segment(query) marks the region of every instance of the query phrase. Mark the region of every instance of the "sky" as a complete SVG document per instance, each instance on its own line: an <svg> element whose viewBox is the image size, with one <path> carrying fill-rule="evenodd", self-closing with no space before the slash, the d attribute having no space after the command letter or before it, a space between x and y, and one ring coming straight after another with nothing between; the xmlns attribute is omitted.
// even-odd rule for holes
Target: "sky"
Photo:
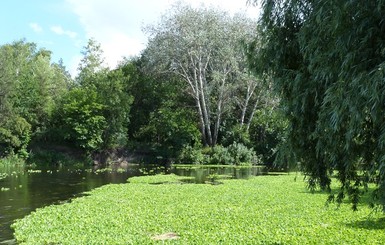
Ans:
<svg viewBox="0 0 385 245"><path fill-rule="evenodd" d="M76 75L79 62L82 57L81 51L91 37L101 44L107 66L114 68L123 57L137 56L146 47L147 35L141 30L147 25L156 24L177 0L1 0L2 6L0 10L0 45L24 39L28 42L35 42L39 48L43 48L52 51L52 62L58 62L60 57L72 75ZM184 3L197 7L204 5L223 9L231 13L244 12L251 18L258 18L258 8L246 4L247 0L183 0Z"/></svg>

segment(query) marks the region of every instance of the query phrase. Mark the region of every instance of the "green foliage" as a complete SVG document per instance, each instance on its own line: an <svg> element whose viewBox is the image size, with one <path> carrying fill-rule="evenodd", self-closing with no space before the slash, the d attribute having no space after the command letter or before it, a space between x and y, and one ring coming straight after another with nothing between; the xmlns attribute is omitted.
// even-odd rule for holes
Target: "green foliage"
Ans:
<svg viewBox="0 0 385 245"><path fill-rule="evenodd" d="M105 74L101 72L96 74L97 78L94 82L98 96L99 103L103 104L103 115L106 121L106 127L103 133L103 148L106 149L123 146L127 144L127 133L129 122L129 115L131 106L133 99L129 94L127 90L127 83L130 78L124 76L121 70L112 70L114 71L109 71Z"/></svg>
<svg viewBox="0 0 385 245"><path fill-rule="evenodd" d="M81 86L79 86L96 95L95 101L102 106L100 115L103 117L105 122L103 131L100 137L101 148L106 149L118 147L125 145L127 141L127 132L129 121L129 116L130 108L133 99L128 92L128 82L130 78L129 76L125 76L121 69L111 70L105 67L103 55L100 45L95 39L89 39L87 46L82 50L83 58L79 65L79 74L76 80Z"/></svg>
<svg viewBox="0 0 385 245"><path fill-rule="evenodd" d="M202 153L201 149L187 145L182 150L179 156L178 157L178 162L182 164L204 164L205 162L205 157Z"/></svg>
<svg viewBox="0 0 385 245"><path fill-rule="evenodd" d="M0 158L0 179L3 178L4 178L11 174L15 174L16 173L15 169L18 169L14 166L20 167L21 170L19 171L23 172L25 169L24 170L25 164L25 159L13 154L7 156L6 157Z"/></svg>
<svg viewBox="0 0 385 245"><path fill-rule="evenodd" d="M192 145L199 144L200 138L199 128L196 124L196 114L193 109L191 101L183 93L180 79L168 75L164 76L156 75L150 72L144 67L146 62L144 58L125 64L121 68L125 75L130 77L129 84L129 92L134 98L130 115L130 126L128 130L129 137L133 140L150 145L155 150L154 154L164 159L168 159L177 156L185 145Z"/></svg>
<svg viewBox="0 0 385 245"><path fill-rule="evenodd" d="M238 88L238 84L243 84L247 76L246 63L241 43L242 40L251 40L255 33L255 23L242 14L231 15L218 9L196 8L183 4L175 4L162 18L159 24L149 26L146 30L150 36L148 46L142 55L148 62L147 66L158 73L170 73L178 77L182 82L183 93L189 96L193 100L197 116L195 120L200 127L202 143L209 146L216 146L220 128L236 99L235 92ZM250 75L247 79L254 80Z"/></svg>
<svg viewBox="0 0 385 245"><path fill-rule="evenodd" d="M61 118L60 123L62 131L64 134L64 138L72 142L79 147L90 151L99 149L103 141L102 136L106 123L103 113L104 105L98 103L96 91L79 88L73 88L66 96L63 100L63 104L58 114Z"/></svg>
<svg viewBox="0 0 385 245"><path fill-rule="evenodd" d="M218 185L198 184L181 184L183 178L173 175L138 177L128 180L132 183L108 185L93 190L89 195L74 199L69 203L41 208L13 224L17 241L21 244L157 244L282 244L382 244L385 238L383 217L382 213L374 213L366 206L360 206L359 212L352 212L349 206L344 204L337 209L333 206L325 207L326 193L311 194L304 187L303 182L292 180L303 176L288 175L274 176L261 176L245 180L223 180L223 184ZM154 236L171 232L177 234L178 240L153 241Z"/></svg>
<svg viewBox="0 0 385 245"><path fill-rule="evenodd" d="M25 119L18 116L13 116L15 117L9 118L2 126L0 123L0 158L12 154L16 154L23 158L27 158L28 154L27 147L30 141L31 133L31 126Z"/></svg>
<svg viewBox="0 0 385 245"><path fill-rule="evenodd" d="M84 86L93 86L93 82L95 74L107 69L104 63L103 51L99 43L93 38L88 40L87 44L80 53L83 55L82 59L79 64L78 69L79 73L76 79L78 83Z"/></svg>
<svg viewBox="0 0 385 245"><path fill-rule="evenodd" d="M55 116L55 127L51 129L51 133L58 132L64 139L89 152L97 150L104 150L124 146L127 142L127 132L129 121L130 106L132 102L132 97L128 94L127 87L127 83L130 78L125 76L121 70L110 70L104 67L102 57L102 51L96 41L91 39L83 52L84 56L79 66L80 73L76 80L78 84L72 88L64 97L57 108Z"/></svg>
<svg viewBox="0 0 385 245"><path fill-rule="evenodd" d="M184 177L178 176L174 174L166 175L160 174L158 175L146 176L146 178L140 177L132 177L128 179L128 182L132 184L181 184L186 180L192 180L192 177Z"/></svg>
<svg viewBox="0 0 385 245"><path fill-rule="evenodd" d="M142 60L132 60L121 65L120 69L123 73L125 77L129 77L128 88L129 94L132 95L133 99L130 112L130 125L127 130L129 140L145 141L149 141L149 139L145 138L136 137L137 132L139 132L143 126L147 124L150 119L150 113L156 111L161 103L161 100L168 97L168 95L162 88L163 83L155 79L148 73L143 71L142 66Z"/></svg>
<svg viewBox="0 0 385 245"><path fill-rule="evenodd" d="M385 133L384 129L384 66L385 48L384 27L384 1L311 1L307 0L293 1L287 0L277 1L267 0L262 2L263 14L260 22L262 33L261 47L257 41L250 46L250 64L257 71L273 76L274 86L281 97L281 101L289 121L286 154L285 158L295 164L299 161L302 170L311 178L310 186L313 188L318 185L326 189L330 189L330 173L337 169L342 188L337 198L340 203L345 195L351 198L354 209L362 191L361 186L365 187L369 182L374 181L380 190L378 194L379 202L385 208L385 199L383 189L385 185L385 174L383 170Z"/></svg>
<svg viewBox="0 0 385 245"><path fill-rule="evenodd" d="M199 142L199 131L194 122L190 118L189 111L187 110L172 108L174 106L166 105L162 105L157 111L150 113L150 118L148 124L143 126L137 134L138 137L145 137L155 144L156 147L166 148L169 153L168 156L177 155L185 145L194 145Z"/></svg>
<svg viewBox="0 0 385 245"><path fill-rule="evenodd" d="M63 146L56 146L52 147L44 145L38 146L34 145L32 152L29 156L27 163L33 165L41 167L43 166L46 167L58 166L63 167L70 166L74 166L78 165L83 166L87 164L91 164L91 160L86 158L88 157L77 149L71 148Z"/></svg>
<svg viewBox="0 0 385 245"><path fill-rule="evenodd" d="M254 119L250 126L249 132L251 144L255 150L256 154L262 157L262 162L272 167L274 162L276 158L276 154L279 146L285 144L285 134L288 122L282 113L277 109L266 109L268 108L256 111ZM278 161L280 167L287 167L282 164L283 163Z"/></svg>
<svg viewBox="0 0 385 245"><path fill-rule="evenodd" d="M216 145L211 149L209 165L233 165L234 163L234 159L233 157L227 148L220 145Z"/></svg>
<svg viewBox="0 0 385 245"><path fill-rule="evenodd" d="M36 44L22 40L0 46L0 116L0 156L15 153L23 157L28 157L27 147L31 139L48 127L53 109L56 101L61 97L61 93L66 90L68 80L60 80L56 79L63 74L64 70L58 68L59 64L51 63L51 52L42 48L38 50Z"/></svg>
<svg viewBox="0 0 385 245"><path fill-rule="evenodd" d="M237 124L230 129L226 129L224 133L224 135L221 140L222 145L227 147L228 146L232 144L233 142L237 142L247 146L251 146L250 136L249 133L246 128L238 124Z"/></svg>
<svg viewBox="0 0 385 245"><path fill-rule="evenodd" d="M232 156L234 165L248 165L260 163L253 149L251 149L240 143L239 143L234 142L236 143L234 143L228 147L229 154Z"/></svg>
<svg viewBox="0 0 385 245"><path fill-rule="evenodd" d="M240 143L233 143L228 147L224 147L220 145L216 145L215 147L208 147L204 148L194 147L188 146L184 147L177 159L180 164L197 164L220 165L252 165L261 164L259 157L257 157L254 151Z"/></svg>

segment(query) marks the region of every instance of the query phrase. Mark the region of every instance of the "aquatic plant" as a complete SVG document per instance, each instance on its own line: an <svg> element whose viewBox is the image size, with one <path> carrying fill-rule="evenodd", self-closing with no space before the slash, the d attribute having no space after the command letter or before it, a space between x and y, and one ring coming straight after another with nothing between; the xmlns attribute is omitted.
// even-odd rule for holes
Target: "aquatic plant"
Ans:
<svg viewBox="0 0 385 245"><path fill-rule="evenodd" d="M338 209L335 205L325 206L327 194L320 191L312 194L307 190L304 182L295 179L296 175L262 176L251 178L247 180L221 180L221 185L201 184L185 184L184 178L172 174L129 178L128 184L114 184L100 187L69 203L41 208L13 224L17 241L22 244L157 244L161 242L165 244L354 244L382 244L385 239L385 224L383 214L374 212L366 205L360 204L358 212L352 212L350 204L343 204Z"/></svg>

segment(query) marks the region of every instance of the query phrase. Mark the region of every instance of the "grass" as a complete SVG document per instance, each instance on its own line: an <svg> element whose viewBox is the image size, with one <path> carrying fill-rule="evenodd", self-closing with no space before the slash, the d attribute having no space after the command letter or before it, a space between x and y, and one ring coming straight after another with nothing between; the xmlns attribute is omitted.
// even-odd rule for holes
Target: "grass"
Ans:
<svg viewBox="0 0 385 245"><path fill-rule="evenodd" d="M217 185L205 184L184 184L183 177L158 175L154 176L130 178L128 184L107 185L89 192L87 196L75 199L70 203L55 205L39 209L23 219L19 220L13 225L16 239L22 244L361 244L383 244L385 240L385 221L382 213L375 213L365 205L360 205L358 212L353 212L349 203L338 208L334 205L324 206L328 195L320 192L313 194L307 192L304 181L294 181L296 174L276 176L261 176L243 180L221 180L222 184Z"/></svg>

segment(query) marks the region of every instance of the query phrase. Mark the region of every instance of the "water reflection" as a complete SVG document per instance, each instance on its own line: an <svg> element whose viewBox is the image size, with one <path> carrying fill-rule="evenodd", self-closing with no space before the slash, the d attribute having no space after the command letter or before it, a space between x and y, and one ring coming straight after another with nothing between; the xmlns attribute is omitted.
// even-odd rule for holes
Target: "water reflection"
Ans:
<svg viewBox="0 0 385 245"><path fill-rule="evenodd" d="M171 168L170 172L177 174L177 175L193 177L195 183L204 183L212 181L213 178L218 179L230 178L237 179L246 179L252 176L267 174L266 166L241 167L234 167L218 166L220 167L212 166L207 167L205 166L193 166L195 167L187 166L175 166Z"/></svg>

